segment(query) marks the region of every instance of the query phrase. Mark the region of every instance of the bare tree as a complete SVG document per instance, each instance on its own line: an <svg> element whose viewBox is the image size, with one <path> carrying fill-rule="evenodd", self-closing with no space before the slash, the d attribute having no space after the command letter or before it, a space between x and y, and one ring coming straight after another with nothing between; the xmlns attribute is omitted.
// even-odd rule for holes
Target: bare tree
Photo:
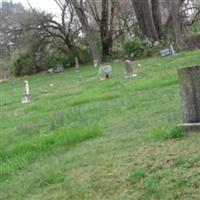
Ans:
<svg viewBox="0 0 200 200"><path fill-rule="evenodd" d="M95 40L93 36L93 33L87 19L87 14L86 16L83 0L80 0L79 2L76 0L66 0L66 2L72 4L74 8L81 24L83 30L86 35L86 39L88 43L90 50L91 54L93 58L94 63L100 63L101 61L101 56L97 47Z"/></svg>
<svg viewBox="0 0 200 200"><path fill-rule="evenodd" d="M176 46L178 50L182 50L186 47L185 45L187 44L185 44L183 35L181 26L181 22L180 13L179 11L181 6L184 2L184 0L177 0L179 1L170 0L169 2L170 10L170 14L172 26L173 33L175 38Z"/></svg>
<svg viewBox="0 0 200 200"><path fill-rule="evenodd" d="M116 34L115 23L114 19L116 16L116 1L112 0L103 0L99 1L91 0L86 0L86 4L91 15L97 26L97 29L100 33L101 44L102 50L103 58L105 58L110 55L111 55L112 47L114 38L114 34Z"/></svg>
<svg viewBox="0 0 200 200"><path fill-rule="evenodd" d="M155 26L155 28L157 32L159 38L162 38L163 34L163 29L162 24L161 13L160 0L151 0L152 12L153 19Z"/></svg>
<svg viewBox="0 0 200 200"><path fill-rule="evenodd" d="M152 13L149 0L132 0L132 2L134 9L138 22L139 26L141 30L144 35L145 36L149 38L154 40L158 40L158 34L156 30Z"/></svg>
<svg viewBox="0 0 200 200"><path fill-rule="evenodd" d="M24 29L31 30L41 30L45 32L46 32L47 37L50 37L55 39L61 42L62 45L58 46L54 46L59 50L65 53L69 52L70 51L73 55L78 57L77 47L75 43L76 38L78 37L80 32L81 28L79 21L76 19L75 12L71 4L67 2L64 0L54 0L57 4L60 9L60 22L53 19L55 18L50 14L47 14L39 12L36 10L30 5L30 7L32 11L32 16L30 16L30 19L26 19L24 24L22 24L22 27L27 27Z"/></svg>

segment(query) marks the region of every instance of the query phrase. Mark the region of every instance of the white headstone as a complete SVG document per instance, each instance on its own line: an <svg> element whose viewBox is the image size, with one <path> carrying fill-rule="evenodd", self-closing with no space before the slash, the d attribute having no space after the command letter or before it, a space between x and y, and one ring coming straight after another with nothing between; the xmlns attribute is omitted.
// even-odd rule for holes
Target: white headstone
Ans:
<svg viewBox="0 0 200 200"><path fill-rule="evenodd" d="M172 44L171 46L170 44L170 48L173 56L174 55L176 54L174 49Z"/></svg>
<svg viewBox="0 0 200 200"><path fill-rule="evenodd" d="M29 103L31 102L31 98L29 86L29 83L26 79L24 82L25 86L24 87L24 93L22 97L22 101L21 102L22 104Z"/></svg>

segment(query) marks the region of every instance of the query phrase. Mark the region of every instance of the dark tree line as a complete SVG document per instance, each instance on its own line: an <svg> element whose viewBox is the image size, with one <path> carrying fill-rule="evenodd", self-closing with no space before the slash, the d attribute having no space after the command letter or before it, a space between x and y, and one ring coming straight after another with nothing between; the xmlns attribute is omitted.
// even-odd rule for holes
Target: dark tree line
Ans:
<svg viewBox="0 0 200 200"><path fill-rule="evenodd" d="M26 10L21 4L12 3L11 1L3 1L0 6L0 56L10 56L17 49L26 47L33 48L38 58L39 52L43 53L49 51L57 51L77 57L81 60L80 49L84 49L88 47L91 56L94 63L99 63L103 60L112 55L113 50L113 46L118 45L128 39L139 38L142 40L147 38L151 41L170 40L175 42L177 50L182 50L187 48L184 37L184 32L188 26L193 25L199 21L200 17L199 0L123 0L123 2L119 0L54 0L59 8L60 12L59 21L50 13L41 12L35 9L30 4L30 9Z"/></svg>

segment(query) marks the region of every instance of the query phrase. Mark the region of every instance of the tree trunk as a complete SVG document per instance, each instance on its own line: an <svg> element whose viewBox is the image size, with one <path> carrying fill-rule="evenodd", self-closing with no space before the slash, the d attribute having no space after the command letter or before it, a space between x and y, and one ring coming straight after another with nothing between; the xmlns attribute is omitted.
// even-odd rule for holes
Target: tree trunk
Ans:
<svg viewBox="0 0 200 200"><path fill-rule="evenodd" d="M100 31L102 47L102 51L103 57L105 57L109 55L109 49L107 41L108 41L108 28L109 12L109 0L102 0L102 9L101 16Z"/></svg>
<svg viewBox="0 0 200 200"><path fill-rule="evenodd" d="M182 105L183 119L184 123L199 123L200 121L200 86L199 88L200 82L200 66L195 66L193 67L183 68L178 70L179 75L180 85L182 100Z"/></svg>
<svg viewBox="0 0 200 200"><path fill-rule="evenodd" d="M162 25L161 16L160 4L160 0L151 0L152 8L152 14L156 30L159 38L161 39L163 35Z"/></svg>
<svg viewBox="0 0 200 200"><path fill-rule="evenodd" d="M185 44L183 36L181 29L181 25L179 15L180 2L172 0L170 0L171 11L172 25L174 35L176 44L177 50L183 50L185 48Z"/></svg>
<svg viewBox="0 0 200 200"><path fill-rule="evenodd" d="M78 1L76 0L65 0L72 4L76 12L81 24L84 31L86 35L86 39L88 43L92 57L93 57L93 61L99 63L101 62L101 57L94 39L93 34L88 22L87 17L85 13L84 8L82 3L78 3Z"/></svg>
<svg viewBox="0 0 200 200"><path fill-rule="evenodd" d="M149 38L154 40L158 40L158 36L154 22L150 6L149 0L132 0L132 2L135 12L138 22L140 28L144 36L148 37Z"/></svg>

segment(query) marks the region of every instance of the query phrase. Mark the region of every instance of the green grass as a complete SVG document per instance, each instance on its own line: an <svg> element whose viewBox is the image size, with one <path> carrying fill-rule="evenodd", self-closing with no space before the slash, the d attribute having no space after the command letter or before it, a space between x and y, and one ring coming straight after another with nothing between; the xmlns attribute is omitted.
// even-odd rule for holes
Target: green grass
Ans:
<svg viewBox="0 0 200 200"><path fill-rule="evenodd" d="M66 199L79 200L99 200L103 199L122 200L157 200L191 199L198 200L200 195L200 156L200 134L186 134L180 129L175 126L181 122L181 102L179 91L177 69L184 66L200 64L199 51L185 52L166 58L152 58L134 62L138 76L132 79L125 79L123 62L110 63L113 67L113 75L108 81L99 81L97 69L90 66L83 66L78 74L72 69L60 74L49 74L43 73L28 77L24 77L0 84L0 200L47 200L51 199L60 200ZM21 98L23 90L23 83L25 79L29 80L32 99L32 103L25 105L21 105ZM11 88L14 81L16 86L16 92ZM53 83L53 87L48 86Z"/></svg>

